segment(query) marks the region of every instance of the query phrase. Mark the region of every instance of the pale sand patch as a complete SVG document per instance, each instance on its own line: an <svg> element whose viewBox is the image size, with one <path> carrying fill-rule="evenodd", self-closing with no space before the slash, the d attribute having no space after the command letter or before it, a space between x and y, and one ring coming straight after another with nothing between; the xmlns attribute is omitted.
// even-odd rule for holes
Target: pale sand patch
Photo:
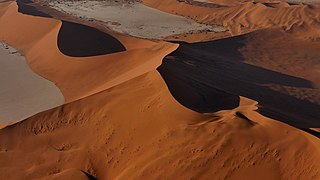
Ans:
<svg viewBox="0 0 320 180"><path fill-rule="evenodd" d="M109 28L117 32L143 38L159 39L177 34L181 34L191 32L203 31L218 32L222 32L226 30L224 27L216 25L207 25L198 23L188 18L167 13L144 5L140 3L127 3L112 1L71 1L60 2L58 1L53 1L49 3L52 8L62 11L75 16L105 22Z"/></svg>
<svg viewBox="0 0 320 180"><path fill-rule="evenodd" d="M64 104L64 98L59 89L51 82L39 76L33 72L28 66L26 62L24 57L19 54L15 49L0 41L0 82L1 86L0 91L0 124L6 124L22 120L35 114L55 107Z"/></svg>

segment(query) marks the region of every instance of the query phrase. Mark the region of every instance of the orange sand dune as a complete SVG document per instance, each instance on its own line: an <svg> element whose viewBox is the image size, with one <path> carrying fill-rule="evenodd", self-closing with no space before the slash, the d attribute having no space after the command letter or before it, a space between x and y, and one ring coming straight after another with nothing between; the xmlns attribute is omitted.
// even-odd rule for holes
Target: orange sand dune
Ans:
<svg viewBox="0 0 320 180"><path fill-rule="evenodd" d="M285 2L279 2L280 4L273 4L263 3L235 1L231 1L211 0L216 3L224 2L227 6L216 8L201 6L195 6L189 3L183 2L179 2L175 0L143 0L144 4L170 13L182 15L196 20L203 23L214 24L220 24L229 29L232 35L237 35L263 28L280 27L287 29L291 28L294 25L308 24L317 26L319 21L319 15L320 5L305 5L301 4L297 5L290 5Z"/></svg>
<svg viewBox="0 0 320 180"><path fill-rule="evenodd" d="M113 36L112 42L118 44L117 39L123 46L112 50L122 52L100 55L103 49L99 46L98 51L89 50L84 54L68 47L59 49L59 33L64 22L52 19L19 14L15 3L0 3L0 38L25 52L28 61L33 70L57 84L69 103L57 108L40 113L23 121L0 130L0 179L258 179L320 179L320 143L319 139L305 132L261 115L257 111L258 102L235 95L237 106L215 112L202 114L192 111L178 103L172 96L165 82L155 68L161 64L162 58L177 49L178 45L164 42L153 42L120 36ZM226 53L226 49L215 49L221 51L222 55L231 57L236 52ZM176 71L172 75L190 74L194 71ZM136 40L144 48L133 48ZM196 66L190 60L184 59L185 64ZM196 53L193 55L202 57L210 53ZM197 45L188 52L198 51ZM249 56L251 52L244 49L243 53ZM168 76L166 80L172 80L175 76ZM173 54L167 58L174 61ZM250 50L249 42L246 49Z"/></svg>
<svg viewBox="0 0 320 180"><path fill-rule="evenodd" d="M78 29L73 29L72 24L52 19L48 19L37 17L33 17L21 14L17 12L17 4L14 2L8 2L1 6L0 12L3 14L0 18L1 27L0 32L0 39L4 40L11 45L23 51L31 68L40 75L53 82L60 88L67 102L73 101L93 94L116 85L154 69L160 65L163 57L177 48L177 45L163 42L157 43L145 42L149 45L148 48L130 49L127 46L126 51L112 54L97 56L91 56L79 58L65 55L60 52L58 45L64 39L59 39L59 35L61 26L66 26L66 31L71 30L75 39L80 38L83 34L77 32ZM69 48L78 49L71 44ZM34 27L38 27L35 32ZM134 40L139 41L145 41L144 40Z"/></svg>
<svg viewBox="0 0 320 180"><path fill-rule="evenodd" d="M213 112L217 110L235 108L238 104L238 97L234 95L244 96L259 102L260 107L259 112L304 130L320 127L320 85L319 72L320 41L317 40L317 35L320 29L304 26L293 27L289 32L278 28L261 30L239 36L218 40L194 43L186 43L180 42L180 46L177 50L166 57L163 63L158 69L161 73L174 97L183 105L198 112Z"/></svg>
<svg viewBox="0 0 320 180"><path fill-rule="evenodd" d="M196 179L255 179L258 175L262 179L297 179L301 176L305 179L316 179L320 177L320 143L318 139L306 133L264 117L255 112L256 103L250 100L242 98L239 108L206 115L198 114L186 109L174 101L159 73L153 71L110 89L78 101L37 115L22 122L4 129L0 131L0 161L1 167L0 179L31 179L48 178L67 179L71 177L83 176L83 172L99 179L188 179L192 177ZM14 159L19 160L18 165Z"/></svg>

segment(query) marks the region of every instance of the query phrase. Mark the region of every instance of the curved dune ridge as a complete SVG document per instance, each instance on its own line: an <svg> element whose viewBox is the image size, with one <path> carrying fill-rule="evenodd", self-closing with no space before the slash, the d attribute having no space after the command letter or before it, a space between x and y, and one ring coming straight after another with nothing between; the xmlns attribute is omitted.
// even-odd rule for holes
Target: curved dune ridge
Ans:
<svg viewBox="0 0 320 180"><path fill-rule="evenodd" d="M320 126L320 90L319 67L320 61L318 60L319 54L320 43L308 40L301 37L300 32L287 35L283 30L274 29L266 31L266 30L229 38L225 39L195 43L184 43L180 42L179 48L173 53L166 57L163 63L158 69L168 85L171 92L178 101L187 107L198 112L213 112L224 109L233 108L238 107L238 95L247 97L259 102L260 107L259 112L304 130ZM293 49L298 49L298 51L292 53ZM303 36L308 35L303 32Z"/></svg>
<svg viewBox="0 0 320 180"><path fill-rule="evenodd" d="M8 127L0 131L1 152L0 157L1 166L5 164L5 171L0 174L0 178L11 179L35 179L43 177L61 179L69 178L72 171L72 177L82 176L84 172L98 179L173 179L177 178L186 179L190 177L205 179L212 178L255 179L258 175L265 179L290 179L294 177L303 177L307 179L317 179L319 175L320 155L319 140L308 134L288 126L264 117L254 111L257 104L251 100L241 98L239 107L232 110L221 111L210 115L204 115L196 113L184 108L174 101L161 77L155 70L108 90L55 109L34 116L14 126ZM13 157L19 160L19 166L13 161ZM24 167L34 167L29 169Z"/></svg>
<svg viewBox="0 0 320 180"><path fill-rule="evenodd" d="M81 37L82 26L59 20L22 14L18 12L18 5L14 2L2 2L0 6L0 39L21 50L24 54L28 64L34 72L53 82L60 88L67 104L37 114L13 125L8 126L0 130L0 179L213 179L299 179L320 179L320 142L318 138L288 125L262 115L257 112L258 102L237 95L242 88L227 90L218 86L210 88L216 79L202 79L195 67L202 68L206 66L216 68L224 68L254 81L255 83L244 82L249 87L264 89L257 84L270 84L268 79L250 78L243 69L260 74L266 74L273 77L271 83L291 87L295 81L299 87L312 89L316 86L306 80L304 74L299 78L256 67L260 62L254 62L250 49L255 46L242 40L237 42L246 44L239 49L238 44L229 51L223 48L239 37L224 40L191 44L181 43L181 45L160 41L154 42L113 34L114 39L106 35L106 43L114 43L116 47L126 48L119 52L117 48L102 55L89 48L85 48L86 55L74 50L75 46L67 37L59 36L65 24L68 28L80 26L80 32L72 29L74 37ZM66 46L64 53L59 46L59 42L69 42L71 46ZM244 61L255 65L246 64L233 57L240 54L245 57ZM195 99L176 96L175 92L184 91L184 96L193 96ZM227 72L218 74L221 80L226 80ZM202 71L210 76L216 76L215 71ZM85 27L86 35L97 30ZM208 53L205 47L215 47L214 52ZM196 87L188 88L188 83L195 83ZM223 60L232 64L233 69L227 66ZM167 56L161 68L162 59ZM245 40L255 37L249 35ZM186 73L194 73L192 77ZM309 77L311 82L316 80Z"/></svg>
<svg viewBox="0 0 320 180"><path fill-rule="evenodd" d="M215 3L224 5L220 7L194 6L191 0L178 2L169 0L161 1L151 1L147 0L143 2L149 6L168 12L175 13L193 18L201 22L222 24L229 29L231 34L240 36L218 40L207 40L207 42L197 42L203 40L202 36L217 37L211 34L178 36L183 40L192 44L181 43L179 49L167 58L160 70L167 83L176 85L168 87L178 101L190 108L199 112L207 112L211 109L224 107L218 104L206 100L215 98L214 94L219 94L216 90L223 90L225 95L230 94L241 95L258 101L260 106L259 111L265 115L279 120L309 132L311 128L316 128L320 126L319 116L320 90L318 51L320 46L319 39L319 18L320 6L316 4L291 4L279 1L262 1L248 2L211 0ZM175 71L184 72L193 72L193 74L179 73L170 74ZM198 85L187 90L183 90L194 83ZM319 133L314 131L313 134L319 137ZM234 103L236 105L236 98L232 98ZM192 12L187 10L193 8ZM209 107L204 107L211 103Z"/></svg>
<svg viewBox="0 0 320 180"><path fill-rule="evenodd" d="M0 38L20 49L25 52L25 55L30 66L37 73L56 84L62 92L67 103L96 93L138 76L158 67L161 63L164 56L177 48L177 45L163 42L157 43L146 42L147 48L127 48L126 51L98 56L91 56L79 58L65 55L61 52L75 56L79 56L92 55L92 51L87 54L80 54L90 50L88 44L84 47L87 47L86 51L78 51L80 44L70 44L74 39L69 36L67 37L62 34L72 32L75 37L81 37L84 29L89 36L87 29L96 35L96 30L92 28L83 29L79 28L76 31L68 28L74 24L53 19L48 19L37 17L32 17L17 13L17 3L10 3L7 8L3 9L4 13L1 17L0 22L2 24ZM125 49L118 41L110 37L106 39L97 38L95 39L87 38L89 39L104 43L99 45L101 47L106 43L111 45L116 51ZM98 52L94 52L93 55L100 54L106 51ZM39 31L34 31L34 27L39 27ZM143 40L136 40L138 44ZM68 32L65 32L65 27L67 27ZM66 42L63 46L60 42ZM59 43L62 51L58 47ZM23 32L19 31L24 28ZM82 27L84 26L76 25Z"/></svg>
<svg viewBox="0 0 320 180"><path fill-rule="evenodd" d="M144 0L143 2L148 6L167 12L174 13L194 19L201 23L210 24L220 24L227 28L232 35L237 35L256 30L264 28L271 28L280 27L286 29L290 29L292 26L296 25L300 26L304 24L316 27L318 26L319 18L318 19L319 5L317 4L292 4L285 2L281 2L281 1L265 3L263 0L255 2L249 1L225 0L210 0L213 2L224 6L216 8L209 6L195 6L191 3L171 0Z"/></svg>

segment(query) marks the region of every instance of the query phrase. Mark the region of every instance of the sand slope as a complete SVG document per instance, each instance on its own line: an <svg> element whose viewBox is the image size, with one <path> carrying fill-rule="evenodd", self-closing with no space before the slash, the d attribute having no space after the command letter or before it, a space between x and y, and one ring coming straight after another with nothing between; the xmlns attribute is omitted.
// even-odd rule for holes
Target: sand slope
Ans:
<svg viewBox="0 0 320 180"><path fill-rule="evenodd" d="M203 23L210 24L221 24L230 31L232 35L237 35L264 28L270 28L279 27L289 29L294 25L300 25L304 23L307 24L317 26L319 19L318 20L319 5L317 5L289 4L286 2L266 3L266 1L260 2L245 1L213 0L212 2L222 3L223 7L200 6L196 6L191 3L185 2L180 2L173 0L144 0L143 2L148 6L170 13L174 13L191 18Z"/></svg>
<svg viewBox="0 0 320 180"><path fill-rule="evenodd" d="M81 58L73 57L62 54L58 47L58 42L62 41L58 36L61 27L63 22L52 19L46 19L38 17L33 17L17 13L17 4L8 2L11 4L3 6L0 11L5 13L0 17L1 28L0 31L0 38L20 49L25 52L25 55L31 68L40 75L53 82L60 88L67 102L79 99L93 94L138 76L158 67L161 63L163 57L177 48L177 45L163 42L157 43L146 42L147 48L139 49L131 49L127 48L128 51L98 56L90 56ZM73 38L81 38L82 34L75 29ZM34 27L39 27L37 31L34 30ZM74 28L69 26L71 31ZM25 29L21 33L20 29ZM92 28L92 31L97 31ZM136 41L139 45L139 40Z"/></svg>
<svg viewBox="0 0 320 180"><path fill-rule="evenodd" d="M188 179L192 177L198 179L256 179L257 175L264 179L315 179L319 178L320 146L318 139L306 133L264 117L254 111L256 102L242 98L239 108L206 115L198 114L184 108L173 99L159 73L151 72L103 92L70 104L37 115L16 125L0 130L0 148L1 179L37 179L42 177L68 179L70 170L76 176L82 175L83 171L99 179ZM12 161L13 157L19 160L19 165Z"/></svg>
<svg viewBox="0 0 320 180"><path fill-rule="evenodd" d="M315 39L318 29L303 27L295 27L290 31L286 31L278 28L258 31L244 35L225 39L194 43L186 43L180 42L179 48L165 58L164 62L158 69L168 85L171 92L176 99L182 104L189 108L199 112L213 112L217 110L232 108L238 105L238 95L244 96L258 101L260 106L259 111L268 116L305 130L312 128L320 127L320 89L319 68L320 66L319 55L320 42Z"/></svg>

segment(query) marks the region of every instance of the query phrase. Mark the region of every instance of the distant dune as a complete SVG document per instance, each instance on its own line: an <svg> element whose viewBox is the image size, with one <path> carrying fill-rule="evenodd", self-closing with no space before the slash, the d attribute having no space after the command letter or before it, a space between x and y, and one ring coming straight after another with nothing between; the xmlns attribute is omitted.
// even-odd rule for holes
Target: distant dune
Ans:
<svg viewBox="0 0 320 180"><path fill-rule="evenodd" d="M286 2L280 2L276 3L259 1L259 2L236 1L214 0L211 2L223 2L224 7L214 8L205 5L201 6L195 6L190 3L179 3L178 1L168 0L159 1L149 0L144 0L145 4L151 7L159 9L166 12L170 12L189 17L198 21L199 22L209 24L221 24L230 31L231 35L237 35L264 28L272 28L279 27L289 29L294 25L300 26L301 24L307 25L307 24L318 27L317 21L318 21L317 17L319 5L314 4L310 7L307 5L301 5L289 4ZM193 11L190 11L191 7Z"/></svg>

